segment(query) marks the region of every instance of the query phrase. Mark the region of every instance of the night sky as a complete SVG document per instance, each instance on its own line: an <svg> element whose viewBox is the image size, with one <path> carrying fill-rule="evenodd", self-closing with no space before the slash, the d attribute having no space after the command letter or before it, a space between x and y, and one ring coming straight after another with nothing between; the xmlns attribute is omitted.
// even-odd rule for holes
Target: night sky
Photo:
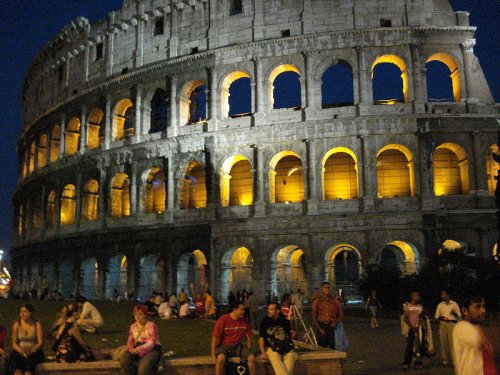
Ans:
<svg viewBox="0 0 500 375"><path fill-rule="evenodd" d="M123 0L0 0L0 104L0 167L0 249L9 250L12 243L12 215L11 200L17 181L17 169L16 142L21 130L21 123L20 119L21 107L20 99L23 76L32 60L44 45L50 41L63 27L78 16L83 16L93 21L103 18L111 11L121 8ZM500 40L498 30L498 21L500 17L500 2L496 0L450 0L454 9L469 11L471 24L479 27L476 35L477 41L475 52L479 59L496 101L500 103L500 79L498 70L500 51Z"/></svg>

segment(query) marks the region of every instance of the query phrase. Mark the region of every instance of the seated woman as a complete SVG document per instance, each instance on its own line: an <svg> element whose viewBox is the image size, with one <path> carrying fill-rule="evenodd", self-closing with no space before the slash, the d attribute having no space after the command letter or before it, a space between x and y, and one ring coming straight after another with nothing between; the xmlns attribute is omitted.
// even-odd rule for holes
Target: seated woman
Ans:
<svg viewBox="0 0 500 375"><path fill-rule="evenodd" d="M53 323L52 326L52 330L53 336L55 336L60 327L64 324L65 320L66 320L67 306L63 306L60 313L58 314L56 319Z"/></svg>
<svg viewBox="0 0 500 375"><path fill-rule="evenodd" d="M6 373L6 359L5 344L6 336L7 332L6 332L5 328L0 326L0 375L5 375Z"/></svg>
<svg viewBox="0 0 500 375"><path fill-rule="evenodd" d="M58 329L55 335L56 341L53 346L53 348L56 353L56 358L57 362L71 363L80 362L86 362L95 360L95 357L90 348L83 340L81 337L79 329L75 322L78 316L78 306L71 304L66 307L66 314L64 322Z"/></svg>
<svg viewBox="0 0 500 375"><path fill-rule="evenodd" d="M133 308L134 317L136 322L130 326L127 344L127 350L120 359L120 364L126 375L145 375L156 374L158 365L161 355L161 348L158 331L156 324L149 320L148 309L146 305L138 305Z"/></svg>
<svg viewBox="0 0 500 375"><path fill-rule="evenodd" d="M44 354L42 350L43 344L43 333L41 323L33 318L34 308L29 303L20 308L20 319L13 324L12 333L12 346L13 350L10 356L10 365L14 372L14 375L30 375L34 373L37 364L43 362Z"/></svg>

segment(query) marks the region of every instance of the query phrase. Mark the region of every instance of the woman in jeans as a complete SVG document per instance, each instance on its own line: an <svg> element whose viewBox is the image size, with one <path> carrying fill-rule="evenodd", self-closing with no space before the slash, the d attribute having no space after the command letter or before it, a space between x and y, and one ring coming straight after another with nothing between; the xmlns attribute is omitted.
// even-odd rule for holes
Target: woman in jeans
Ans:
<svg viewBox="0 0 500 375"><path fill-rule="evenodd" d="M120 364L126 375L145 375L156 374L158 365L161 355L161 349L157 325L149 320L148 309L146 305L136 305L133 310L135 321L130 327L127 344L127 350L120 359Z"/></svg>

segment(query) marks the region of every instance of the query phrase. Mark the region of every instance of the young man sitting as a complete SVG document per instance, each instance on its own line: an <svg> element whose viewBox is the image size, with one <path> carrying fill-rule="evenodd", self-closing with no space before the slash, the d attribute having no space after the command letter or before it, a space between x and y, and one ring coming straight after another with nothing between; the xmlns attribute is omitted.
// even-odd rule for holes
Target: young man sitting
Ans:
<svg viewBox="0 0 500 375"><path fill-rule="evenodd" d="M245 307L244 303L238 303L231 307L230 313L225 314L218 319L212 332L211 351L211 356L215 361L216 365L215 370L215 375L221 375L225 374L225 369L227 360L232 357L239 357L247 362L250 375L255 375L255 357L251 350L251 345L252 331L249 323L244 319L245 313ZM246 345L242 345L246 337Z"/></svg>

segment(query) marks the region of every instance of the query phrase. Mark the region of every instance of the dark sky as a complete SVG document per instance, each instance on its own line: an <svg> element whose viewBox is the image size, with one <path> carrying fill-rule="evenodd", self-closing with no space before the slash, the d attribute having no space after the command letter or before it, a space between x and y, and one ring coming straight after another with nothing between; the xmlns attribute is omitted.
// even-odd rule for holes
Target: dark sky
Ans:
<svg viewBox="0 0 500 375"><path fill-rule="evenodd" d="M12 216L11 199L17 180L16 142L21 130L20 113L20 95L23 76L30 63L42 47L66 25L77 16L84 16L92 21L104 18L111 10L120 9L123 0L0 0L0 116L0 249L10 250L12 242ZM476 51L496 101L500 102L500 82L498 70L500 51L500 40L498 30L498 22L500 14L500 2L496 0L451 0L454 10L469 10L471 24L478 26Z"/></svg>

